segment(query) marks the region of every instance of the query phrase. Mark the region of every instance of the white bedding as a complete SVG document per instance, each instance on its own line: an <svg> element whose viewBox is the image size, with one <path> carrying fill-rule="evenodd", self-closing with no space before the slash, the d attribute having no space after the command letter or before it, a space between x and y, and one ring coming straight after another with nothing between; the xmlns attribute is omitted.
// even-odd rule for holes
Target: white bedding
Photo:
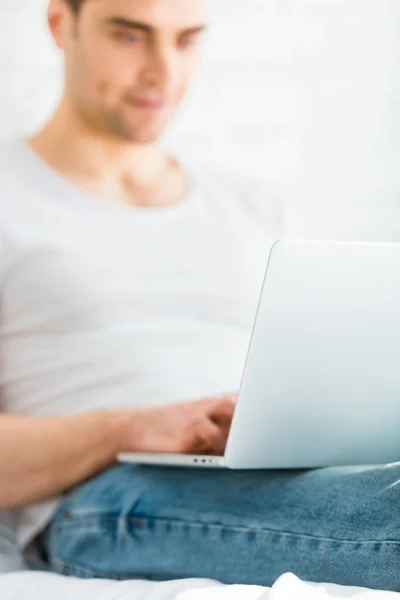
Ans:
<svg viewBox="0 0 400 600"><path fill-rule="evenodd" d="M270 590L255 586L224 586L215 582L203 580L191 580L155 583L136 581L115 582L102 580L82 580L44 573L21 572L0 575L0 592L1 600L69 600L327 600L336 598L362 600L400 600L400 594L394 593L326 585L313 585L304 583L291 574L283 575Z"/></svg>

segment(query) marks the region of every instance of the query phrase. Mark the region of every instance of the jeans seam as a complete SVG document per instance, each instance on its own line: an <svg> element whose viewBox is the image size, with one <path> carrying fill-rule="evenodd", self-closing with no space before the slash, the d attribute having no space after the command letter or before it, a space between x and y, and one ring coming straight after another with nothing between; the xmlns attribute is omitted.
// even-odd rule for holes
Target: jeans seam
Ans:
<svg viewBox="0 0 400 600"><path fill-rule="evenodd" d="M126 572L122 574L115 571L96 570L96 569L81 565L79 562L71 562L68 560L58 558L54 558L52 562L52 566L55 567L57 572L65 575L76 576L80 577L80 574L90 575L93 578L109 579L121 581L128 577L131 579L145 578L143 574L139 575L133 572Z"/></svg>
<svg viewBox="0 0 400 600"><path fill-rule="evenodd" d="M178 519L172 519L160 517L153 517L143 516L139 514L133 517L125 516L104 516L98 517L94 515L83 517L84 521L91 520L95 521L100 519L102 523L107 522L116 522L123 519L129 523L135 521L139 521L143 524L156 523L163 523L173 525L181 525L196 528L206 528L243 533L262 533L270 535L276 535L284 537L290 537L326 542L339 543L351 545L370 544L377 544L400 545L400 540L381 540L377 539L363 540L351 540L339 538L318 536L310 534L299 533L288 531L278 530L262 527L251 527L228 525L217 523ZM77 530L83 531L84 527L81 518L75 516L66 523L58 522L53 524L52 529L58 533L74 535ZM71 526L74 525L74 521L80 522L78 528ZM151 528L142 526L139 530L149 529Z"/></svg>

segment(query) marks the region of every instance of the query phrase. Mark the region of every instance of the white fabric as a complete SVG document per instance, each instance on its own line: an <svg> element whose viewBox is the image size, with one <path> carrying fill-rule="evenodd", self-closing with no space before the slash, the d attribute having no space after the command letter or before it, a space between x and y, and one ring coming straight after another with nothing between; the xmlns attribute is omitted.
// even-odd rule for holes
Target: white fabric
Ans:
<svg viewBox="0 0 400 600"><path fill-rule="evenodd" d="M256 586L224 586L215 582L203 580L190 580L155 583L133 581L115 582L100 580L80 580L51 574L23 572L0 576L1 600L63 600L328 600L340 598L344 600L400 600L400 594L387 592L367 590L330 585L313 585L304 583L291 574L283 575L270 590Z"/></svg>
<svg viewBox="0 0 400 600"><path fill-rule="evenodd" d="M0 381L2 410L8 413L41 416L61 416L98 409L161 404L238 391L270 247L281 233L279 209L275 199L245 183L188 170L192 190L183 202L166 207L144 209L115 203L90 195L51 170L23 142L13 142L0 151L0 185L2 200L0 207L1 267ZM23 547L45 524L55 508L52 502L22 512L18 540Z"/></svg>

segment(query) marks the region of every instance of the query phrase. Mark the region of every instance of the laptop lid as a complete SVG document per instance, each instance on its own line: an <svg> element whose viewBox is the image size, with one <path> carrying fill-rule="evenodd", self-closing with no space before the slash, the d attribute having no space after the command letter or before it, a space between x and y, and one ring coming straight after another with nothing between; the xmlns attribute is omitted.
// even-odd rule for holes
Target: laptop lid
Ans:
<svg viewBox="0 0 400 600"><path fill-rule="evenodd" d="M400 245L355 242L284 240L275 244L271 252L243 377L241 389L225 456L227 465L233 468L307 468L337 465L386 463L400 459Z"/></svg>

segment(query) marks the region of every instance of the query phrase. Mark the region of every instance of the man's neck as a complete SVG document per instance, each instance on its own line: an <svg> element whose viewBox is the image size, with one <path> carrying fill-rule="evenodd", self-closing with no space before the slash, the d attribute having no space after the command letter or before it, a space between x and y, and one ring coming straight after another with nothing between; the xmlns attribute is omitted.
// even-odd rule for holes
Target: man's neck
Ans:
<svg viewBox="0 0 400 600"><path fill-rule="evenodd" d="M112 200L147 206L156 206L175 203L182 199L187 193L187 184L179 166L170 159L155 145L142 145L129 143L105 136L82 125L74 119L68 118L67 110L62 104L51 121L37 134L28 140L29 147L51 167L75 184ZM158 189L165 191L161 196Z"/></svg>

